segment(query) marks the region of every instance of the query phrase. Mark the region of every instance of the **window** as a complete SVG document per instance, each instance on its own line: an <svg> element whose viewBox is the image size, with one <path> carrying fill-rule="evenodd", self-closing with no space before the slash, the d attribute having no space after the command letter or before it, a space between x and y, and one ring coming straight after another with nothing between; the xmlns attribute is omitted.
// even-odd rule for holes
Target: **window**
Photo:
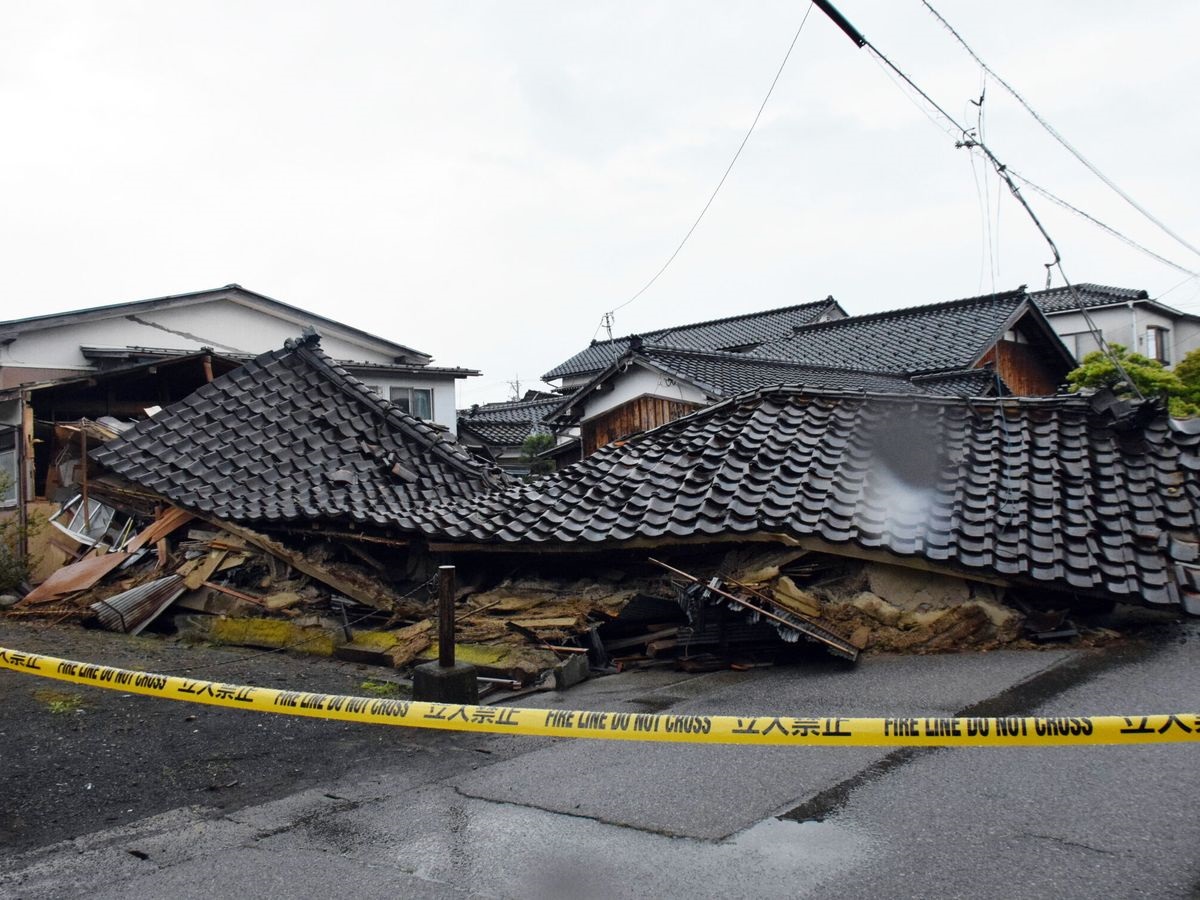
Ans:
<svg viewBox="0 0 1200 900"><path fill-rule="evenodd" d="M433 395L431 389L400 387L390 387L390 401L403 411L419 419L428 420L433 420Z"/></svg>
<svg viewBox="0 0 1200 900"><path fill-rule="evenodd" d="M387 395L382 386L373 384L366 384L367 389L373 393L381 397L386 397Z"/></svg>
<svg viewBox="0 0 1200 900"><path fill-rule="evenodd" d="M1146 329L1145 344L1145 356L1152 360L1156 360L1166 365L1170 363L1169 352L1169 333L1167 329L1155 326L1151 326Z"/></svg>
<svg viewBox="0 0 1200 900"><path fill-rule="evenodd" d="M18 478L16 444L17 438L17 428L12 428L0 429L0 506L10 506L15 504L17 499Z"/></svg>
<svg viewBox="0 0 1200 900"><path fill-rule="evenodd" d="M85 502L80 494L65 503L49 520L52 525L80 542L90 546L105 543L113 549L119 549L129 538L133 530L133 519L120 513L113 508L99 501L90 498Z"/></svg>

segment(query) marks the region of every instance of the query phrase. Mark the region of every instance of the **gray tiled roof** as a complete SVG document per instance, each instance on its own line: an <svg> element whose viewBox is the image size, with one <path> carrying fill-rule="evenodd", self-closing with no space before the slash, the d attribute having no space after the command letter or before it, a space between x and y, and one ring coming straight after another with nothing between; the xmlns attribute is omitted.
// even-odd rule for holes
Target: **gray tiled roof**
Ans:
<svg viewBox="0 0 1200 900"><path fill-rule="evenodd" d="M564 398L560 395L543 394L533 399L481 405L459 411L458 424L460 431L465 429L488 445L503 446L519 445L532 433L537 430L547 414L561 404Z"/></svg>
<svg viewBox="0 0 1200 900"><path fill-rule="evenodd" d="M402 526L447 541L617 546L638 539L681 540L771 533L920 559L943 568L1074 592L1152 603L1179 603L1182 589L1195 592L1197 541L1200 537L1200 429L1183 430L1151 403L1121 421L1097 399L1075 396L1044 399L975 400L774 389L743 395L606 448L554 475L457 503L427 505L402 516Z"/></svg>
<svg viewBox="0 0 1200 900"><path fill-rule="evenodd" d="M206 385L92 453L93 458L121 476L192 510L233 521L348 520L379 525L393 521L400 511L417 502L466 497L503 482L503 477L482 465L444 433L404 413L375 394L331 360L309 338L263 355Z"/></svg>
<svg viewBox="0 0 1200 900"><path fill-rule="evenodd" d="M913 393L913 383L903 376L874 372L807 365L786 361L749 357L744 354L678 350L660 347L645 347L638 355L657 367L702 389L716 397L725 398L761 388L779 385L807 386L811 388L890 393Z"/></svg>
<svg viewBox="0 0 1200 900"><path fill-rule="evenodd" d="M952 397L976 397L1005 395L1010 391L997 373L992 368L976 368L931 374L913 376L912 382L921 392Z"/></svg>
<svg viewBox="0 0 1200 900"><path fill-rule="evenodd" d="M1008 324L1028 307L1028 297L1022 288L1010 292L853 317L802 327L789 337L766 344L751 352L753 356L792 360L812 365L862 369L911 375L972 368L979 358L1003 333Z"/></svg>
<svg viewBox="0 0 1200 900"><path fill-rule="evenodd" d="M1093 308L1150 299L1146 290L1122 288L1086 283L1074 285L1075 292L1086 308ZM1030 293L1030 297L1045 314L1068 312L1079 308L1079 303L1069 288L1064 286Z"/></svg>
<svg viewBox="0 0 1200 900"><path fill-rule="evenodd" d="M1008 389L991 368L966 369L909 378L905 375L812 365L719 351L691 351L644 345L633 349L621 363L602 372L560 401L545 414L545 420L559 427L583 415L583 402L606 379L619 375L626 360L632 360L650 367L679 382L692 385L715 399L724 399L754 390L779 386L799 387L817 390L835 390L967 397L1006 394Z"/></svg>
<svg viewBox="0 0 1200 900"><path fill-rule="evenodd" d="M757 344L789 334L797 327L814 323L827 316L841 316L845 314L831 296L825 300L647 332L640 335L646 342L683 349L725 350ZM604 369L629 349L631 337L624 337L608 341L595 342L542 376L547 381L569 376L595 373Z"/></svg>

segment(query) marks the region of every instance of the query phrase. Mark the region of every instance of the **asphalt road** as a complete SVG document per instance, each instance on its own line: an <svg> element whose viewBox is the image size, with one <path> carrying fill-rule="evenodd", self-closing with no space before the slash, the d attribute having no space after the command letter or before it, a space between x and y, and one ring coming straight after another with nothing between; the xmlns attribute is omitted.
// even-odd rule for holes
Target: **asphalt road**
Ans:
<svg viewBox="0 0 1200 900"><path fill-rule="evenodd" d="M1200 817L1196 810L1200 746L1193 744L1089 748L912 750L739 748L429 734L346 726L335 744L308 732L307 747L278 747L289 761L306 751L322 761L293 785L270 770L270 789L217 809L204 794L151 807L155 812L63 841L8 854L0 864L0 896L28 898L293 897L678 897L1193 897L1200 894ZM539 695L530 705L633 711L871 715L1112 714L1195 711L1200 703L1200 627L1195 623L1154 629L1144 638L1093 650L1018 651L926 657L872 657L850 671L819 660L797 668L691 675L660 670L596 679L563 694ZM266 716L237 712L220 721L225 738L236 744Z"/></svg>

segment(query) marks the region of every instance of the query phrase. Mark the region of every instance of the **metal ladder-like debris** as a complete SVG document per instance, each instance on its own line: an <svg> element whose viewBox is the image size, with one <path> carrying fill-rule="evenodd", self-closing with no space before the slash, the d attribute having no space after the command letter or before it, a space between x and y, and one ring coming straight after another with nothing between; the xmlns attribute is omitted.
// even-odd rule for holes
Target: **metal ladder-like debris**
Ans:
<svg viewBox="0 0 1200 900"><path fill-rule="evenodd" d="M750 621L755 622L765 618L773 624L782 639L790 643L803 638L822 644L834 655L856 662L861 651L853 643L812 618L783 608L764 595L740 586L730 587L720 578L715 576L707 582L651 557L650 561L688 582L700 590L692 596L704 599L718 598L734 609L747 613Z"/></svg>

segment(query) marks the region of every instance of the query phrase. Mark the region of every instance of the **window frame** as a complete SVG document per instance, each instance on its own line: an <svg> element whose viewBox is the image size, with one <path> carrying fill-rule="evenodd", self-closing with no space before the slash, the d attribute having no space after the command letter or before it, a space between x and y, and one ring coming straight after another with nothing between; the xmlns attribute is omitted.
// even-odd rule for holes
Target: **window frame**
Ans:
<svg viewBox="0 0 1200 900"><path fill-rule="evenodd" d="M1145 351L1144 355L1149 359L1158 361L1166 366L1171 364L1169 347L1170 343L1170 329L1159 325L1148 325L1145 330Z"/></svg>
<svg viewBox="0 0 1200 900"><path fill-rule="evenodd" d="M422 387L391 385L388 390L388 398L391 403L401 409L405 413L423 421L434 421L434 391L432 387ZM416 411L417 397L420 395L427 399L428 415L421 415Z"/></svg>
<svg viewBox="0 0 1200 900"><path fill-rule="evenodd" d="M17 507L19 499L19 486L20 470L18 448L20 437L18 427L0 427L0 471L10 479L10 483L0 496L0 507L5 509Z"/></svg>

